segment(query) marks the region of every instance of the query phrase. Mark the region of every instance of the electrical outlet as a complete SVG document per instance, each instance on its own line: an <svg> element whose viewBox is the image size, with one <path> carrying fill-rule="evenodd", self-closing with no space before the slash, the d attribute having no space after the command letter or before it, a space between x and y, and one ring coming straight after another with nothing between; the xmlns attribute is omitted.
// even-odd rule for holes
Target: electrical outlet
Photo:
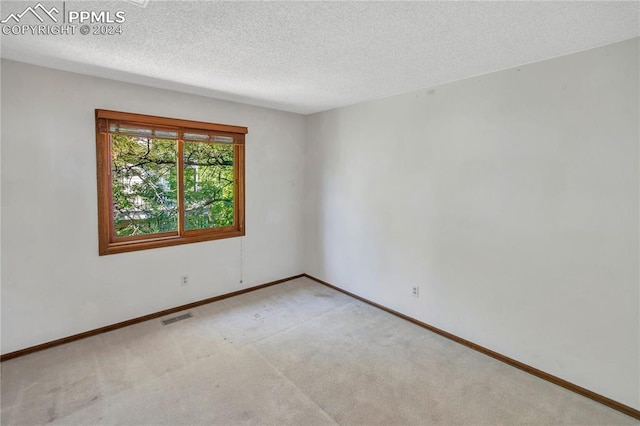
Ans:
<svg viewBox="0 0 640 426"><path fill-rule="evenodd" d="M181 275L180 280L181 287L182 286L187 286L189 283L189 279L188 275L184 274L186 275Z"/></svg>
<svg viewBox="0 0 640 426"><path fill-rule="evenodd" d="M420 287L418 286L413 286L412 289L412 295L417 298L419 297L420 289Z"/></svg>

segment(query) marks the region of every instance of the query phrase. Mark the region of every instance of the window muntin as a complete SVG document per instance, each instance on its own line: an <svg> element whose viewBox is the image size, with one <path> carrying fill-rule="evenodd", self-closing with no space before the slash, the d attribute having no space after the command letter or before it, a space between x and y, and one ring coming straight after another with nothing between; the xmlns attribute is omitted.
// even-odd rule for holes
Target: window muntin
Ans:
<svg viewBox="0 0 640 426"><path fill-rule="evenodd" d="M100 255L109 254L244 235L244 136L248 131L243 127L190 121L96 109L96 132L98 176L99 237Z"/></svg>

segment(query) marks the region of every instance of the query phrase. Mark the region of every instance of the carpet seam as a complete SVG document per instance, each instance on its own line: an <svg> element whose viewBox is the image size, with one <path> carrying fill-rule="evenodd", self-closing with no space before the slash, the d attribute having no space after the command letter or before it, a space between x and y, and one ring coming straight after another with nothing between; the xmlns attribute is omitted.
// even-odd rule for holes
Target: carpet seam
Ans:
<svg viewBox="0 0 640 426"><path fill-rule="evenodd" d="M288 382L292 384L295 388L301 394L315 406L319 409L335 424L340 425L334 418L309 395L305 392L289 377L272 363L264 355L251 345L246 347L251 350L261 358L275 371L283 378Z"/></svg>

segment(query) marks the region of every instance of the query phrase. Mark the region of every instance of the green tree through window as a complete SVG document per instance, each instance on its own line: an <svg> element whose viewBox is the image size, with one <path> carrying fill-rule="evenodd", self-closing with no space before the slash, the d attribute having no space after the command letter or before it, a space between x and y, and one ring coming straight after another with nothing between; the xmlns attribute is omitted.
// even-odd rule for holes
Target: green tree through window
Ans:
<svg viewBox="0 0 640 426"><path fill-rule="evenodd" d="M96 110L97 138L100 254L107 254L244 235L244 137L247 129L242 127L189 121L102 110Z"/></svg>
<svg viewBox="0 0 640 426"><path fill-rule="evenodd" d="M234 218L234 162L233 147L220 144L208 144L193 142L186 142L184 150L184 167L185 229L200 229L214 227L232 226Z"/></svg>
<svg viewBox="0 0 640 426"><path fill-rule="evenodd" d="M124 135L111 135L112 181L114 231L117 236L126 236L154 234L178 230L177 173L177 141L144 138Z"/></svg>

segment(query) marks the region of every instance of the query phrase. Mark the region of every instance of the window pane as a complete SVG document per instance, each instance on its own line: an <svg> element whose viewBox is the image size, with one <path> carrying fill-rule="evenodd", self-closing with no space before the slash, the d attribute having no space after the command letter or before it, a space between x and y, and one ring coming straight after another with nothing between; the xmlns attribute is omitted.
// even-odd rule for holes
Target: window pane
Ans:
<svg viewBox="0 0 640 426"><path fill-rule="evenodd" d="M208 141L209 139L209 135L205 133L200 134L196 133L184 133L183 138L184 136L184 140L189 141Z"/></svg>
<svg viewBox="0 0 640 426"><path fill-rule="evenodd" d="M177 197L177 158L176 141L121 135L111 135L112 176L113 212L114 231L116 236L132 236L177 231L178 216Z"/></svg>
<svg viewBox="0 0 640 426"><path fill-rule="evenodd" d="M234 225L234 147L230 145L192 142L184 142L184 187L185 209L185 229L190 230L230 226Z"/></svg>
<svg viewBox="0 0 640 426"><path fill-rule="evenodd" d="M213 139L214 142L223 143L232 143L234 142L234 138L233 137L225 136L214 136Z"/></svg>

